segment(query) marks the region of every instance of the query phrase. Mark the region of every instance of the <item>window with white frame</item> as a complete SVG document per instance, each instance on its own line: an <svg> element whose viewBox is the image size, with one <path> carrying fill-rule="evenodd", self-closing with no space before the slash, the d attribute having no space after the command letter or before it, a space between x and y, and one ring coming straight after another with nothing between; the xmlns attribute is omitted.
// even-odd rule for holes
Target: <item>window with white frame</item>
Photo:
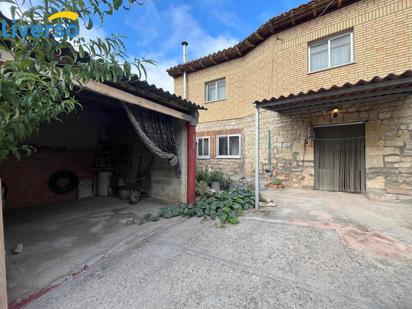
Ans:
<svg viewBox="0 0 412 309"><path fill-rule="evenodd" d="M217 136L217 157L222 158L240 158L241 140L241 139L240 135L227 135L223 136Z"/></svg>
<svg viewBox="0 0 412 309"><path fill-rule="evenodd" d="M340 66L354 62L353 49L353 32L348 32L332 37L331 37L326 40L309 45L309 73L314 72L326 69Z"/></svg>
<svg viewBox="0 0 412 309"><path fill-rule="evenodd" d="M197 140L197 157L200 159L206 159L210 158L210 138L208 137L198 137Z"/></svg>
<svg viewBox="0 0 412 309"><path fill-rule="evenodd" d="M212 81L205 83L205 101L208 102L216 101L225 99L226 97L226 83L225 79L221 79L213 81Z"/></svg>

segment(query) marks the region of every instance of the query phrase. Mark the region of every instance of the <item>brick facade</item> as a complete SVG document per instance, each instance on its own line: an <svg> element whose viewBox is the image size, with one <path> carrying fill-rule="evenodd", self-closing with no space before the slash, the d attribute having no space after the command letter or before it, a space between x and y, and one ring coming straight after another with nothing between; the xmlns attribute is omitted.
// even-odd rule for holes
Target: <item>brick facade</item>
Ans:
<svg viewBox="0 0 412 309"><path fill-rule="evenodd" d="M412 67L412 0L364 0L275 34L243 57L188 74L188 99L200 103L204 102L204 82L226 77L226 100L204 103L208 110L200 112L199 136L209 134L211 130L242 129L242 159L221 159L199 160L199 165L221 169L232 175L252 176L255 168L254 163L255 132L253 101L313 90L365 80L393 73L400 74ZM267 130L270 130L272 145L271 151L272 163L279 177L284 179L289 186L314 188L313 143L303 143L312 126L327 123L347 123L358 121L365 121L366 148L367 192L371 197L382 199L412 201L411 171L412 125L412 99L409 97L340 105L339 117L332 119L328 109L304 110L291 113L262 112L260 129L261 139L261 165L267 163ZM354 33L354 63L314 73L308 73L308 45L312 42L349 29ZM182 77L175 78L175 93L182 94Z"/></svg>
<svg viewBox="0 0 412 309"><path fill-rule="evenodd" d="M412 67L412 0L364 0L338 10L274 35L243 57L188 74L188 99L199 104L204 104L209 110L200 112L200 123L220 120L239 119L252 114L254 101L313 89L328 88L334 85L342 85L347 82L355 82L361 79L369 80L375 76L382 76L392 73L401 73ZM342 31L353 29L354 41L354 63L341 67L308 74L308 43ZM205 82L226 77L226 100L205 104L204 91ZM175 79L175 93L181 96L183 79Z"/></svg>

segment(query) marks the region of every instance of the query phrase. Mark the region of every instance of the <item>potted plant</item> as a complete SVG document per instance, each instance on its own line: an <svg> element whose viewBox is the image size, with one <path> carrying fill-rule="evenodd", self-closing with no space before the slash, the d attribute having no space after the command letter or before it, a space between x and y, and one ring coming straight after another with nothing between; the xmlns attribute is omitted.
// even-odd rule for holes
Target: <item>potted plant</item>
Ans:
<svg viewBox="0 0 412 309"><path fill-rule="evenodd" d="M273 178L270 184L269 185L270 188L276 188L276 189L280 188L284 188L284 184L282 184L282 181L278 178Z"/></svg>

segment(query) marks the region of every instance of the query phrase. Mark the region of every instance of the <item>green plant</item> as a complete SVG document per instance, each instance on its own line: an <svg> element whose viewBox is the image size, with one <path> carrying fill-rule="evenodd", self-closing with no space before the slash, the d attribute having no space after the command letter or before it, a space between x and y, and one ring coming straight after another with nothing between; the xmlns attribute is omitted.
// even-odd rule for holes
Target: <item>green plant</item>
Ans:
<svg viewBox="0 0 412 309"><path fill-rule="evenodd" d="M276 178L272 179L272 184L275 185L281 185L282 183L282 182L279 178Z"/></svg>
<svg viewBox="0 0 412 309"><path fill-rule="evenodd" d="M254 192L247 190L236 189L238 190L216 192L207 197L203 196L198 199L195 205L191 206L185 204L175 205L163 208L159 212L159 216L165 218L169 218L177 216L200 217L210 218L214 221L217 217L222 224L227 223L235 224L239 223L239 216L246 210L254 207ZM146 220L150 220L151 216L145 215L148 216Z"/></svg>
<svg viewBox="0 0 412 309"><path fill-rule="evenodd" d="M197 182L203 181L207 183L207 179L209 174L208 170L199 166L197 166L196 173L197 173L196 176Z"/></svg>
<svg viewBox="0 0 412 309"><path fill-rule="evenodd" d="M202 180L197 183L196 191L197 190L197 195L204 196L212 194L210 188L205 181Z"/></svg>
<svg viewBox="0 0 412 309"><path fill-rule="evenodd" d="M223 172L218 170L215 170L209 171L206 169L198 168L197 171L197 182L203 181L209 186L214 182L218 182L220 185L222 190L229 190L230 186L232 182L230 178L225 176Z"/></svg>
<svg viewBox="0 0 412 309"><path fill-rule="evenodd" d="M60 114L74 111L80 105L74 95L75 91L91 80L100 82L109 81L116 82L125 79L130 79L132 75L132 67L134 67L138 78L146 76L145 64L154 62L143 59L136 59L129 62L124 43L124 36L112 34L110 37L87 40L81 36L70 38L67 33L62 37L50 35L44 35L38 38L28 31L27 35L7 39L0 39L0 48L7 49L11 56L11 60L6 60L0 64L0 162L13 154L18 160L22 152L29 155L33 148L21 143L38 131L41 123L57 120ZM64 28L71 26L93 30L95 19L102 25L106 16L122 9L127 9L137 2L133 0L45 0L33 5L31 1L4 0L10 5L10 14L14 20L19 20L19 24L25 26L34 24L49 25L58 25ZM48 16L61 11L71 11L78 14L78 19L73 21L65 18L58 18L52 21L48 20ZM4 21L2 32L11 33L12 22ZM18 5L23 2L23 6Z"/></svg>

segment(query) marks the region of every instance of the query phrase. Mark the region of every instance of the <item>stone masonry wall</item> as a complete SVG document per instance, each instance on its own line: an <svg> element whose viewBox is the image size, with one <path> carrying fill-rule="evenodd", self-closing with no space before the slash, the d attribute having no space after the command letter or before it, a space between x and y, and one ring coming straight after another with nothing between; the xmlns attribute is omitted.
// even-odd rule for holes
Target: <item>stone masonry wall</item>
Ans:
<svg viewBox="0 0 412 309"><path fill-rule="evenodd" d="M210 159L198 159L197 162L198 167L203 168L207 168L218 169L222 171L226 174L232 176L236 175L240 173L244 174L244 157L245 155L243 146L245 142L242 126L239 120L235 120L231 121L222 121L215 123L198 124L196 135L198 137L209 137L210 145ZM241 158L216 158L217 148L217 135L229 135L231 134L239 134L241 139Z"/></svg>
<svg viewBox="0 0 412 309"><path fill-rule="evenodd" d="M312 126L330 124L348 123L361 121L365 122L366 180L367 193L371 198L385 200L399 200L412 203L412 96L406 98L384 99L376 99L372 101L335 106L341 111L335 119L330 112L331 108L321 108L285 113L279 113L268 111L261 111L260 122L260 171L267 160L267 130L271 131L271 163L276 177L281 178L289 187L314 188L314 155ZM222 129L231 127L243 128L242 141L242 158L235 162L220 160L201 160L201 165L220 169L232 175L254 176L254 146L255 141L254 116L249 116L239 120L223 121L199 125L199 132L208 128Z"/></svg>

